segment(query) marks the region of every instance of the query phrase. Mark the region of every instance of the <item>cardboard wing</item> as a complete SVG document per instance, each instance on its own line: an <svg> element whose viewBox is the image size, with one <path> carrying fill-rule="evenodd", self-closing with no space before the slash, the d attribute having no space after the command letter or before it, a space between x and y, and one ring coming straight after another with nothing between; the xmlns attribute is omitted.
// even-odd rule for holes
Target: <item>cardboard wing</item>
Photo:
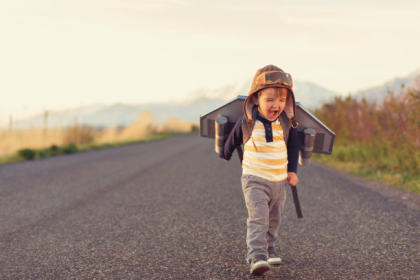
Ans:
<svg viewBox="0 0 420 280"><path fill-rule="evenodd" d="M299 142L301 146L301 150L302 158L310 158L312 153L316 153L331 154L335 137L335 133L331 130L311 113L301 104L297 101L296 106L296 119L298 124L297 128L298 132ZM247 96L238 96L237 98L218 108L200 117L200 136L211 138L215 138L216 133L216 118L225 117L227 121L225 131L227 135L243 112L243 103L246 97ZM309 154L305 155L305 153L311 153Z"/></svg>

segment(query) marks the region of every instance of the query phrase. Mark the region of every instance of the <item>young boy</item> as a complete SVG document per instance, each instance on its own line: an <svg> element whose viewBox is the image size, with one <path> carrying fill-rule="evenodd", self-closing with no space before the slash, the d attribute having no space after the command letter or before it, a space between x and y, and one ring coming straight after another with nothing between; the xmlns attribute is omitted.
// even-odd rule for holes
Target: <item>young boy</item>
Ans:
<svg viewBox="0 0 420 280"><path fill-rule="evenodd" d="M286 198L285 193L286 181L294 187L298 182L297 172L298 150L297 132L295 128L295 101L292 89L292 79L290 75L274 65L268 65L256 71L248 96L244 102L244 114L239 118L227 139L220 156L228 161L237 146L244 144L244 150L242 166L242 187L246 205L248 211L246 240L248 249L247 260L250 265L250 273L255 274L261 274L268 270L271 264L281 264L281 259L274 250L274 243L278 237L278 229L282 212Z"/></svg>

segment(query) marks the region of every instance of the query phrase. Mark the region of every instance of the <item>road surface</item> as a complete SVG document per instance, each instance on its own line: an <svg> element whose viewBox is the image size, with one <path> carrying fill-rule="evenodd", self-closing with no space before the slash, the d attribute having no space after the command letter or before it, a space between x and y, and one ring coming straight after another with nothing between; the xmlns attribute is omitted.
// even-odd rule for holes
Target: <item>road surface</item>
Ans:
<svg viewBox="0 0 420 280"><path fill-rule="evenodd" d="M165 140L7 165L0 166L0 279L278 279L420 279L419 208L411 207L402 200L390 197L364 186L363 181L318 164L299 170L299 191L304 218L297 219L289 190L277 246L284 263L274 268L262 277L251 277L245 259L246 211L240 185L241 168L236 154L229 163L219 159L213 151L213 141L195 136L175 136Z"/></svg>

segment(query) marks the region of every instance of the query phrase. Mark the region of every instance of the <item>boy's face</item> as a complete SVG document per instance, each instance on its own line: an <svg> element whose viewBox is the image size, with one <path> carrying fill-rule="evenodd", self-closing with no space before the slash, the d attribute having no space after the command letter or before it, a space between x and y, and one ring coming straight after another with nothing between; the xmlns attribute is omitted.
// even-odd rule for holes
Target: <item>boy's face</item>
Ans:
<svg viewBox="0 0 420 280"><path fill-rule="evenodd" d="M261 116L270 121L276 120L283 111L285 107L288 91L286 88L267 88L262 90L258 94L258 98L255 98L254 101L258 106L258 110Z"/></svg>

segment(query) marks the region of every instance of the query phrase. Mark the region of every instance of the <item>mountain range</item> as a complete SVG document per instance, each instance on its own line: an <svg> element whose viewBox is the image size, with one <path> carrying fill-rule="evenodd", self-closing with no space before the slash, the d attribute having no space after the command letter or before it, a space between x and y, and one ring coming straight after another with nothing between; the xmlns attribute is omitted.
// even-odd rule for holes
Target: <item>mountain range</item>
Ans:
<svg viewBox="0 0 420 280"><path fill-rule="evenodd" d="M416 69L418 70L412 72L406 76L402 77L397 77L381 85L369 88L356 92L354 96L359 100L363 98L370 102L381 102L388 92L392 92L396 95L400 95L407 90L413 90L420 91L420 68Z"/></svg>
<svg viewBox="0 0 420 280"><path fill-rule="evenodd" d="M217 89L198 89L190 94L187 99L182 102L167 102L140 104L128 104L118 103L110 105L99 104L95 104L62 111L50 111L48 117L48 127L65 127L74 123L83 124L88 124L97 127L105 127L114 126L119 127L127 125L138 119L140 112L144 111L148 111L154 114L157 123L161 123L171 117L177 117L183 120L194 122L198 122L200 116L218 107L235 98L239 95L247 95L247 89L249 88L251 81L246 81L242 83L227 85ZM420 68L405 77L398 77L381 85L356 92L352 95L358 99L364 98L369 101L376 102L381 101L390 90L398 94L410 88L420 91ZM312 82L304 81L295 81L294 90L296 101L302 103L308 108L313 109L320 105L333 99L338 93L327 89ZM44 114L39 114L14 123L14 128L21 129L32 127L42 127L44 120Z"/></svg>

